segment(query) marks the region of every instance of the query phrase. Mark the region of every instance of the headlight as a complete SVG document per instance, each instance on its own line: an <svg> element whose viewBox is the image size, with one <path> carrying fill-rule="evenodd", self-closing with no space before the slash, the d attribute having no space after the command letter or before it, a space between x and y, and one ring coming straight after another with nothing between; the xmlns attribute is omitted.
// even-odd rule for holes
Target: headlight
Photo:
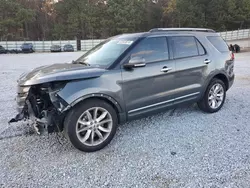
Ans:
<svg viewBox="0 0 250 188"><path fill-rule="evenodd" d="M19 86L17 90L17 93L20 94L28 93L30 89L30 86L26 87L23 87Z"/></svg>

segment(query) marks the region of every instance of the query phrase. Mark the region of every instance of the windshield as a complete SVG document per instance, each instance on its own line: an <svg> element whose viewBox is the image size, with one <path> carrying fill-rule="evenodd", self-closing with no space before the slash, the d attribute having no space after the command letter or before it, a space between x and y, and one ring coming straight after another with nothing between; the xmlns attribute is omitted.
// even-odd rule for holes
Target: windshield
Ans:
<svg viewBox="0 0 250 188"><path fill-rule="evenodd" d="M109 39L101 43L89 51L77 60L77 62L82 62L91 65L107 66L113 63L124 51L130 47L135 40L135 38L117 38L113 39Z"/></svg>
<svg viewBox="0 0 250 188"><path fill-rule="evenodd" d="M21 46L29 47L27 46L32 46L32 44L30 43L25 43Z"/></svg>

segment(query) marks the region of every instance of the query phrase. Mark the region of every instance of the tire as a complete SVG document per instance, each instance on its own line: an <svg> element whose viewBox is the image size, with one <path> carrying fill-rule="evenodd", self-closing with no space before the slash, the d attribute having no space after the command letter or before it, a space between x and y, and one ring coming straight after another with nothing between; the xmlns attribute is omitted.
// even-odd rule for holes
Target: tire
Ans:
<svg viewBox="0 0 250 188"><path fill-rule="evenodd" d="M78 104L72 108L67 115L64 122L64 131L69 140L75 148L85 152L94 152L102 149L109 144L115 135L118 123L117 113L113 107L104 101L97 99L91 99ZM95 119L95 114L97 114ZM102 137L99 135L102 134ZM79 133L76 132L79 131Z"/></svg>
<svg viewBox="0 0 250 188"><path fill-rule="evenodd" d="M202 99L197 103L199 108L203 111L209 113L214 113L219 111L223 106L225 101L226 95L226 88L225 83L221 80L216 78L212 80L207 88L205 93ZM221 87L220 90L215 90L217 91L221 91L216 94L212 91L216 86ZM214 100L217 102L212 102ZM223 94L223 97L220 96ZM216 96L216 97L213 96L217 95ZM218 98L219 100L216 99Z"/></svg>

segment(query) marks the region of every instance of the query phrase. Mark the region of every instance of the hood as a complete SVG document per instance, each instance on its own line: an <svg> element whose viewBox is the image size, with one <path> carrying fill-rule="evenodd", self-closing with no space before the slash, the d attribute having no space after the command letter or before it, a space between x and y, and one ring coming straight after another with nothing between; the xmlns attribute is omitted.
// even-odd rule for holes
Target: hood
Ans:
<svg viewBox="0 0 250 188"><path fill-rule="evenodd" d="M65 81L81 79L92 78L98 77L102 75L106 70L106 69L99 68L95 67L87 66L80 64L64 63L66 64L54 64L52 65L39 67L35 69L28 73L22 74L18 81L18 84L22 86L27 86L45 83L56 81Z"/></svg>

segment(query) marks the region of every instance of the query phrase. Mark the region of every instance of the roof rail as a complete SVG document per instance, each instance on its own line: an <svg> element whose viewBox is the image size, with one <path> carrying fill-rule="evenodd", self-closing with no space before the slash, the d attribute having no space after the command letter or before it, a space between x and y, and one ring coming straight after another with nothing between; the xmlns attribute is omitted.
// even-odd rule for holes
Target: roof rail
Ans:
<svg viewBox="0 0 250 188"><path fill-rule="evenodd" d="M153 29L152 29L148 32L159 32L174 31L191 31L206 32L210 32L215 33L215 31L211 29L201 28L155 28Z"/></svg>

